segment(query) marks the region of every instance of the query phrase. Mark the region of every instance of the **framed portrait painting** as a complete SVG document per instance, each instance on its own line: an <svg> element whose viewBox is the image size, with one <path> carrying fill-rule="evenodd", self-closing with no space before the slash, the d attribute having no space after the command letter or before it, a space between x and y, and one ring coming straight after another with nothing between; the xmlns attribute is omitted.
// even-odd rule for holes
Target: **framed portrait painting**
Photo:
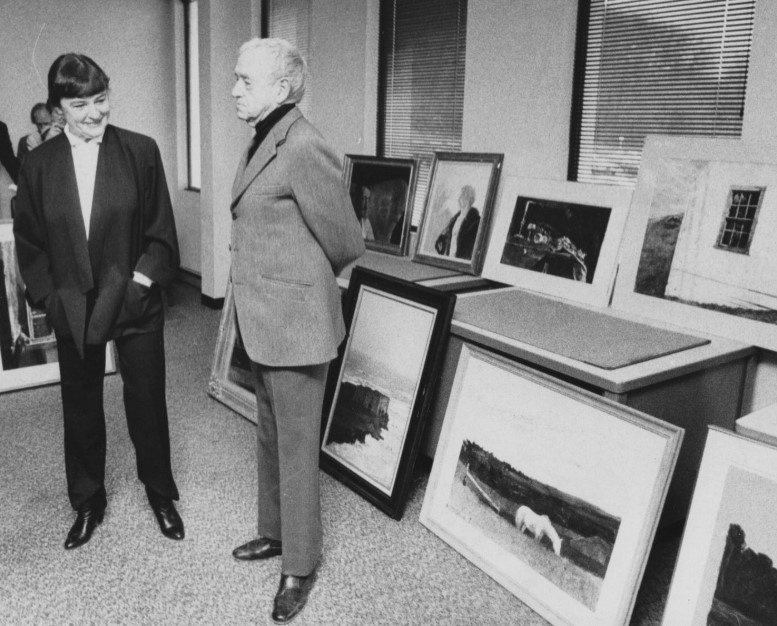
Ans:
<svg viewBox="0 0 777 626"><path fill-rule="evenodd" d="M396 520L401 518L422 434L432 403L455 302L455 296L356 266L351 277L345 307L349 331L341 356L330 368L329 386L323 419L320 458L321 467Z"/></svg>
<svg viewBox="0 0 777 626"><path fill-rule="evenodd" d="M0 222L0 271L2 278L0 285L0 392L60 382L60 376L55 335L48 321L44 310L31 306L25 297L25 287L18 268L12 223L9 219ZM112 341L106 347L106 373L115 372L116 368Z"/></svg>
<svg viewBox="0 0 777 626"><path fill-rule="evenodd" d="M517 178L509 176L502 179L499 205L495 214L483 271L484 278L595 306L608 306L617 270L618 256L632 193L630 188L572 182Z"/></svg>
<svg viewBox="0 0 777 626"><path fill-rule="evenodd" d="M614 290L612 307L711 334L723 336L773 351L777 348L777 250L773 236L777 229L777 145L742 140L652 136L646 140L629 218L624 236L620 267Z"/></svg>
<svg viewBox="0 0 777 626"><path fill-rule="evenodd" d="M503 160L503 154L487 153L457 153L435 152L431 165L428 190L423 216L420 224L414 261L457 270L467 274L479 275L483 264L490 220Z"/></svg>
<svg viewBox="0 0 777 626"><path fill-rule="evenodd" d="M257 418L257 406L251 369L250 360L243 344L238 327L231 280L228 284L220 322L211 374L208 385L208 394L256 424Z"/></svg>
<svg viewBox="0 0 777 626"><path fill-rule="evenodd" d="M462 348L419 521L553 624L615 625L628 623L682 440L684 430L572 386L466 343Z"/></svg>
<svg viewBox="0 0 777 626"><path fill-rule="evenodd" d="M344 170L343 174L357 217L360 222L366 247L371 250L403 256L408 254L410 225L416 183L417 165L415 159L405 159L347 154L344 159Z"/></svg>
<svg viewBox="0 0 777 626"><path fill-rule="evenodd" d="M709 430L694 492L664 612L662 623L695 625L720 624L777 624L777 539L774 529L777 525L777 447L712 426Z"/></svg>

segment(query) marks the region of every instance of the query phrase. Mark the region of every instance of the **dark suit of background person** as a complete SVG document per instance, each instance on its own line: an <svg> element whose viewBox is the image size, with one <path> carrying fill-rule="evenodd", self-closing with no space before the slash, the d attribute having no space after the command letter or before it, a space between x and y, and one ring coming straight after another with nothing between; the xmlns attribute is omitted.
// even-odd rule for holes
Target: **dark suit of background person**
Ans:
<svg viewBox="0 0 777 626"><path fill-rule="evenodd" d="M318 465L322 403L328 365L346 335L336 274L364 253L363 237L349 195L342 181L340 161L296 106L304 91L304 62L295 48L281 40L253 40L242 46L235 71L237 79L233 90L239 117L254 126L259 142L254 141L241 160L232 190L231 277L237 318L244 345L252 363L258 407L258 537L233 551L235 558L249 560L282 555L281 581L271 617L278 623L288 622L302 609L313 582L322 547ZM277 61L271 50L289 54Z"/></svg>
<svg viewBox="0 0 777 626"><path fill-rule="evenodd" d="M6 169L14 183L18 182L19 162L14 152L13 147L11 142L7 126L4 122L0 122L0 164Z"/></svg>
<svg viewBox="0 0 777 626"><path fill-rule="evenodd" d="M471 259L480 221L480 214L476 208L471 207L464 218L458 233L455 257L466 259ZM457 220L461 219L461 212L457 212L435 242L435 248L438 253L442 255L450 255L453 233Z"/></svg>
<svg viewBox="0 0 777 626"><path fill-rule="evenodd" d="M480 213L473 205L476 197L474 188L470 185L463 185L458 200L459 210L452 218L435 242L435 250L442 255L450 256L454 237L456 245L454 252L455 258L471 259L480 222ZM458 224L458 233L455 232Z"/></svg>
<svg viewBox="0 0 777 626"><path fill-rule="evenodd" d="M153 138L108 125L108 78L88 56L70 54L57 58L49 73L49 97L54 106L64 109L67 130L28 153L20 174L14 230L20 269L31 301L44 306L57 340L64 422L65 463L69 500L78 514L64 547L75 548L89 540L106 507L105 474L106 443L103 389L106 341L115 340L124 388L124 402L129 433L136 452L137 470L163 534L176 540L183 537L183 525L171 501L179 497L171 468L165 386L162 288L170 284L180 262L172 208L159 151ZM96 152L96 171L91 217L86 225L79 195L75 151L87 147L82 130L72 116L84 102L89 122L105 130Z"/></svg>

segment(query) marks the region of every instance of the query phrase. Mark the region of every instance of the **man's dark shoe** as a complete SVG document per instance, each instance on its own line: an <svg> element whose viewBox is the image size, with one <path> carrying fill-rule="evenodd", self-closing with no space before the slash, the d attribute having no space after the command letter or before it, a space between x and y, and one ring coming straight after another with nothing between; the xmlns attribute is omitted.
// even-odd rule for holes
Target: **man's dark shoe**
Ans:
<svg viewBox="0 0 777 626"><path fill-rule="evenodd" d="M260 537L235 548L232 553L233 557L239 560L255 560L271 558L282 554L282 546L281 541L263 537Z"/></svg>
<svg viewBox="0 0 777 626"><path fill-rule="evenodd" d="M93 508L87 508L77 512L77 517L68 534L64 546L65 549L73 549L85 544L90 540L95 528L102 523L104 515L105 506Z"/></svg>
<svg viewBox="0 0 777 626"><path fill-rule="evenodd" d="M274 600L274 608L272 614L272 618L275 623L284 624L289 622L303 609L305 605L316 578L316 569L308 575L304 577L282 574L279 587Z"/></svg>
<svg viewBox="0 0 777 626"><path fill-rule="evenodd" d="M171 539L178 540L183 539L185 534L183 522L174 505L172 499L160 495L147 488L148 499L162 533L167 537Z"/></svg>

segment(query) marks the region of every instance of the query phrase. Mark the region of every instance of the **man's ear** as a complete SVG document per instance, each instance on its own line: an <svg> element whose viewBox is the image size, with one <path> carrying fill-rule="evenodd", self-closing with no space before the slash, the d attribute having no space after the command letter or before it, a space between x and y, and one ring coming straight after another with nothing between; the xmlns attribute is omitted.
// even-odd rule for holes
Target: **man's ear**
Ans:
<svg viewBox="0 0 777 626"><path fill-rule="evenodd" d="M278 80L276 84L276 95L278 104L282 104L286 101L290 94L291 88L290 82L288 78L285 77Z"/></svg>

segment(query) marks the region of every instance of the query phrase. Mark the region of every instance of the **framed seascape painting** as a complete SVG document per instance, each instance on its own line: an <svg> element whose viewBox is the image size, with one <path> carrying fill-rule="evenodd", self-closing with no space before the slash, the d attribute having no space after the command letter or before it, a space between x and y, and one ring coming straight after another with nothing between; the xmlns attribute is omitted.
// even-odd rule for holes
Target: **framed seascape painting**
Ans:
<svg viewBox="0 0 777 626"><path fill-rule="evenodd" d="M357 217L361 223L365 244L368 249L403 256L408 253L411 215L413 206L417 171L416 160L346 154L344 160L344 179L348 188Z"/></svg>
<svg viewBox="0 0 777 626"><path fill-rule="evenodd" d="M608 306L617 270L618 255L632 192L624 187L509 177L504 177L501 186L501 199L495 215L482 277L550 295L599 306Z"/></svg>
<svg viewBox="0 0 777 626"><path fill-rule="evenodd" d="M0 392L60 382L60 377L56 341L53 330L49 324L44 310L30 306L25 297L25 287L18 268L11 220L0 222L0 270L2 277L0 288ZM106 374L116 370L112 342L106 346Z"/></svg>
<svg viewBox="0 0 777 626"><path fill-rule="evenodd" d="M256 422L257 406L249 357L243 345L237 322L231 280L228 285L221 317L214 359L207 393L251 421Z"/></svg>
<svg viewBox="0 0 777 626"><path fill-rule="evenodd" d="M431 408L455 302L454 296L356 266L352 274L346 300L349 333L340 357L330 368L329 386L323 419L320 466L395 519L401 518L425 422Z"/></svg>
<svg viewBox="0 0 777 626"><path fill-rule="evenodd" d="M419 521L553 624L603 625L628 623L682 440L684 430L572 386L465 343L461 353Z"/></svg>
<svg viewBox="0 0 777 626"><path fill-rule="evenodd" d="M624 237L622 257L613 297L613 307L712 334L724 336L770 350L777 350L777 249L772 238L777 228L777 145L726 139L705 139L655 136L646 140L629 218Z"/></svg>
<svg viewBox="0 0 777 626"><path fill-rule="evenodd" d="M483 264L490 220L503 160L503 154L483 153L450 153L436 152L431 165L428 191L422 220L419 230L416 252L413 260L433 265L458 270L466 274L479 275Z"/></svg>
<svg viewBox="0 0 777 626"><path fill-rule="evenodd" d="M663 617L663 624L712 625L770 625L777 624L777 534L773 531L777 525L777 448L715 427L710 427Z"/></svg>

